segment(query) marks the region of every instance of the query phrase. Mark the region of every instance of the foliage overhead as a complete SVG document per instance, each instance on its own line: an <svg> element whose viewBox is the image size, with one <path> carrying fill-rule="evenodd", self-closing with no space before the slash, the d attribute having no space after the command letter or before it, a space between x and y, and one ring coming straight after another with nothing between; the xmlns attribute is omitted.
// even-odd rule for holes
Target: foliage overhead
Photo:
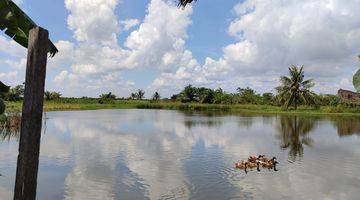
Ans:
<svg viewBox="0 0 360 200"><path fill-rule="evenodd" d="M29 32L32 28L37 27L37 24L32 20L11 0L0 0L0 30L5 31L5 33L19 44L26 48L28 47ZM50 40L48 50L52 58L58 51L54 44Z"/></svg>
<svg viewBox="0 0 360 200"><path fill-rule="evenodd" d="M292 105L294 105L294 108L297 109L297 106L301 103L305 103L311 105L311 104L315 104L315 93L310 90L314 85L313 81L312 79L304 80L305 75L304 74L303 66L299 68L293 65L289 68L289 72L290 76L289 77L285 76L280 77L281 86L277 87L276 90L278 91L280 100L285 106L287 108Z"/></svg>
<svg viewBox="0 0 360 200"><path fill-rule="evenodd" d="M355 74L353 78L353 84L355 88L359 93L360 91L360 68ZM360 54L358 57L360 61Z"/></svg>
<svg viewBox="0 0 360 200"><path fill-rule="evenodd" d="M360 91L360 68L356 73L353 78L353 84L355 88L359 93Z"/></svg>
<svg viewBox="0 0 360 200"><path fill-rule="evenodd" d="M3 96L9 91L9 86L7 86L0 81L0 95ZM0 98L0 115L4 113L5 109L5 107L6 107L4 102L2 98Z"/></svg>
<svg viewBox="0 0 360 200"><path fill-rule="evenodd" d="M190 4L194 1L197 1L195 0L178 0L178 5L184 7L188 4Z"/></svg>

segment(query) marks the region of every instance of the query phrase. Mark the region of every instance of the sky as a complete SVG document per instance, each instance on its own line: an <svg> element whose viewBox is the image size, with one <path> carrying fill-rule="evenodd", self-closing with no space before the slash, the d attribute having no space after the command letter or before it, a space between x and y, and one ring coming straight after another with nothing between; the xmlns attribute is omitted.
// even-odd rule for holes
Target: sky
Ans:
<svg viewBox="0 0 360 200"><path fill-rule="evenodd" d="M275 92L274 88L279 84L279 76L288 74L288 67L292 65L304 65L306 78L313 78L316 84L314 88L315 92L335 94L340 88L353 90L352 77L360 65L357 56L360 52L360 0L305 0L301 1L291 0L200 0L185 9L178 8L174 0L17 0L16 2L37 24L49 30L51 39L60 51L56 56L48 59L46 83L46 90L59 92L66 96L85 96L96 97L105 92L111 92L119 96L126 97L138 89L144 89L148 98L157 90L165 98L177 93L185 86L189 84L200 87L221 88L229 92L235 92L237 87L251 87L260 93L267 92ZM0 80L9 85L13 86L23 83L26 64L26 49L13 42L4 34L0 32Z"/></svg>

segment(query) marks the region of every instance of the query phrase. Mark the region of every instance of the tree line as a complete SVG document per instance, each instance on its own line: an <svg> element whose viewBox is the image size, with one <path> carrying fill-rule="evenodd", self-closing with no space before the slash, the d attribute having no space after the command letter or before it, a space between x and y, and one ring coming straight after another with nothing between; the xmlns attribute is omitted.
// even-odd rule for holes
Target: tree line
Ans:
<svg viewBox="0 0 360 200"><path fill-rule="evenodd" d="M153 93L150 99L146 100L157 101L169 101L185 103L218 104L248 104L263 105L282 106L286 108L292 108L297 109L298 106L303 105L318 107L316 106L337 106L341 101L337 95L327 94L317 94L311 90L315 85L312 79L305 79L304 67L291 66L289 69L289 76L280 76L280 85L275 88L276 93L268 92L260 94L250 87L238 87L234 93L230 93L223 90L222 88L214 89L203 87L196 87L192 85L187 85L183 90L176 94L172 95L170 99L166 98L162 98L159 92ZM115 103L116 100L145 100L145 90L139 89L126 98L119 98L111 92L102 94L97 98L91 98L85 97L79 98L62 98L62 93L46 91L43 98L48 101L55 100L60 100L65 103L67 102L71 102L75 99L79 100L79 102L96 102L102 104L108 104ZM22 100L24 92L24 85L19 85L9 89L0 85L0 111L4 107L2 99L6 101L18 101Z"/></svg>

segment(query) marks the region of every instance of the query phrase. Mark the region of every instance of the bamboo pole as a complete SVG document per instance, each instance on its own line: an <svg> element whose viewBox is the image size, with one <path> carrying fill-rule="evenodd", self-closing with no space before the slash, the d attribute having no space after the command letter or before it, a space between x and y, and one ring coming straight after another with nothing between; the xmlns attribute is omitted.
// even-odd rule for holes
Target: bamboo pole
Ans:
<svg viewBox="0 0 360 200"><path fill-rule="evenodd" d="M19 153L17 163L16 179L14 193L14 200L35 200L36 198L37 179L39 159L40 142L42 122L43 104L44 92L48 45L49 47L48 31L40 27L37 27L30 30L29 35L28 50L26 71L24 100L23 104L21 126L19 149Z"/></svg>

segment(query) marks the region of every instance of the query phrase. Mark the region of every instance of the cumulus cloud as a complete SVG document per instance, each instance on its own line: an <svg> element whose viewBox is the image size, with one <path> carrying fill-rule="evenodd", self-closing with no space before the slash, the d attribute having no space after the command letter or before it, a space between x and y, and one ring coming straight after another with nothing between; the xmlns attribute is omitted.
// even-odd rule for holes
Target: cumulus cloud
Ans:
<svg viewBox="0 0 360 200"><path fill-rule="evenodd" d="M221 82L226 83L224 88L230 90L238 86L251 86L261 91L270 90L279 83L275 80L282 74L287 74L287 67L292 64L299 65L305 65L307 75L316 79L318 84L316 90L323 92L334 92L340 87L352 88L343 81L350 78L356 66L356 56L359 52L360 16L359 12L360 6L357 0L346 1L334 0L330 1L324 0L313 1L309 0L303 1L285 1L278 0L265 2L260 0L249 0L237 4L234 8L235 19L230 22L228 33L239 41L223 48L223 56L218 61L207 57L203 66L185 69L192 77L180 78L176 75L179 71L172 74L163 74L154 81L153 85L157 87L166 87L165 83L176 80L181 85L188 83L199 83L199 76L206 86L221 86ZM176 89L177 85L172 85L172 90Z"/></svg>
<svg viewBox="0 0 360 200"><path fill-rule="evenodd" d="M65 5L69 13L67 21L69 29L73 31L75 42L60 40L55 44L61 52L54 58L49 60L49 67L57 73L52 79L66 95L76 95L84 92L93 96L96 89L106 86L109 91L119 87L114 83L121 83L131 88L135 85L133 81L122 77L122 71L143 68L155 69L159 74L147 89L150 93L158 89L165 97L178 91L187 84L217 88L220 87L231 92L237 87L250 86L261 92L270 91L278 84L278 77L287 73L287 67L292 64L305 66L307 76L315 78L317 91L334 93L339 87L353 89L349 81L358 64L356 58L360 44L360 15L358 11L360 6L357 0L342 1L338 0L297 1L293 0L287 1L276 0L269 2L258 0L248 0L239 2L233 9L234 16L228 27L229 36L234 38L236 42L224 46L220 58L208 57L199 62L187 46L188 35L187 31L191 24L192 7L183 10L165 0L151 0L148 5L144 19L118 19L115 11L121 0L65 0ZM7 39L0 37L0 52L6 52L10 59L0 60L1 65L12 66L13 71L21 69L25 62L26 50ZM132 30L126 37L123 44L119 42L119 34L124 34L120 30ZM74 88L71 93L66 91L69 83L79 86L77 93ZM115 88L108 88L111 84Z"/></svg>
<svg viewBox="0 0 360 200"><path fill-rule="evenodd" d="M92 1L86 0L65 0L65 4L66 8L70 11L70 15L68 17L68 24L70 29L74 31L74 36L78 41L99 42L106 44L111 45L117 42L117 33L119 33L120 29L119 23L116 16L114 12L115 7L120 2L117 0L96 0Z"/></svg>
<svg viewBox="0 0 360 200"><path fill-rule="evenodd" d="M55 78L56 82L67 81L71 75L79 84L88 85L93 85L93 88L101 87L111 74L112 80L129 83L121 77L121 73L124 69L145 68L151 68L169 72L181 66L187 67L196 65L196 61L192 56L191 52L187 51L184 46L188 36L186 31L191 22L190 17L192 10L190 7L184 10L180 10L174 5L168 2L161 0L153 0L149 3L143 23L140 24L139 20L133 19L123 21L119 21L114 13L119 1L111 0L83 1L77 0L65 0L66 7L70 13L68 17L68 25L70 29L74 31L74 36L77 41L76 45L68 41L60 41L56 44L63 53L52 61L52 66L71 66L66 75L62 70ZM122 47L118 41L118 36L121 25L127 30L137 25L139 23L139 27L130 33ZM101 85L95 86L96 82ZM102 8L98 12L98 7Z"/></svg>

